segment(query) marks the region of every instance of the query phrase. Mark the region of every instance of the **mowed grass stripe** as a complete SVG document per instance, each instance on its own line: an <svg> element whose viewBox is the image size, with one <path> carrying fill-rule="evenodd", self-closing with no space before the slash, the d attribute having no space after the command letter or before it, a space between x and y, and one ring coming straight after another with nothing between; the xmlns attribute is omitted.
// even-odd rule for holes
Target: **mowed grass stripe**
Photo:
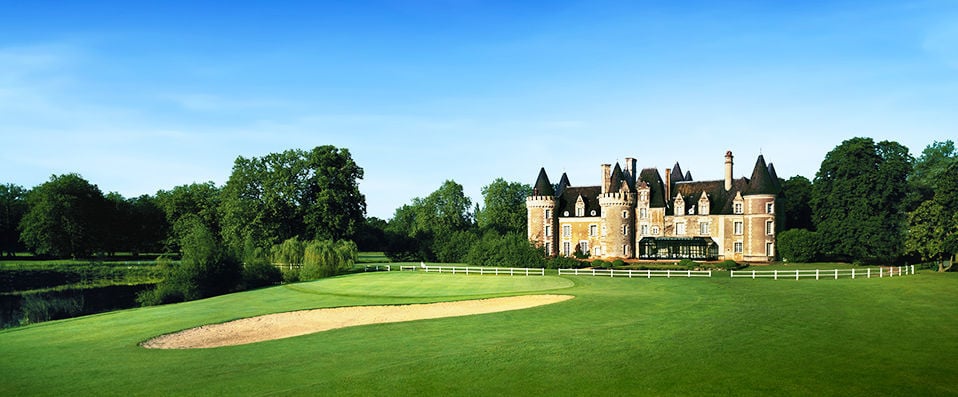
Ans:
<svg viewBox="0 0 958 397"><path fill-rule="evenodd" d="M351 294L306 294L279 287L170 306L140 309L0 331L0 394L195 395L305 395L326 394L349 395L580 395L584 394L623 395L873 395L877 394L958 395L958 387L939 368L958 354L954 331L958 325L958 313L946 302L958 292L956 275L924 273L894 279L798 281L707 279L638 280L564 276L576 286L560 290L578 298L553 305L505 313L348 328L288 339L226 348L184 351L158 351L139 348L136 343L156 335L198 325L273 312L323 307L436 301L437 297L361 296L362 290ZM318 289L361 278L358 289L390 288L391 283L436 282L433 294L449 294L449 301L469 292L457 287L445 291L445 275L379 273L318 281L308 285Z"/></svg>

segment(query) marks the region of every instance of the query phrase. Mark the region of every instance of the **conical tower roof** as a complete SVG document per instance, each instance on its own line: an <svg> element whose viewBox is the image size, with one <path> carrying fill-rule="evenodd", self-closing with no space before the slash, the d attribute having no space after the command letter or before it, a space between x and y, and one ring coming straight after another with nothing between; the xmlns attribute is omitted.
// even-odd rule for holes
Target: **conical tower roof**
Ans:
<svg viewBox="0 0 958 397"><path fill-rule="evenodd" d="M558 185L558 189L556 193L557 197L562 195L565 191L567 188L571 186L571 184L568 177L566 173L563 173L560 179L560 181Z"/></svg>
<svg viewBox="0 0 958 397"><path fill-rule="evenodd" d="M619 164L617 162L611 174L611 182L609 192L617 192L621 190L622 184L624 180L624 174Z"/></svg>
<svg viewBox="0 0 958 397"><path fill-rule="evenodd" d="M749 187L746 193L747 195L770 194L778 194L779 190L777 182L777 179L773 179L769 172L769 168L766 163L763 156L759 155L751 177L749 181Z"/></svg>
<svg viewBox="0 0 958 397"><path fill-rule="evenodd" d="M544 168L545 167L541 168L536 182L534 186L533 195L540 196L555 196L555 191L550 181Z"/></svg>
<svg viewBox="0 0 958 397"><path fill-rule="evenodd" d="M676 182L680 182L685 180L683 172L681 167L678 162L676 162L671 172L671 178L673 183Z"/></svg>

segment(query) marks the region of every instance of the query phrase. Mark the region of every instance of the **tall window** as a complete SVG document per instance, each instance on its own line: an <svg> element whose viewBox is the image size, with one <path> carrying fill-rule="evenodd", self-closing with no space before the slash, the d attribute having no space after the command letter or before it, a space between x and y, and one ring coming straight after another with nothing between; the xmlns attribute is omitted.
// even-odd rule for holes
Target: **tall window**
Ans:
<svg viewBox="0 0 958 397"><path fill-rule="evenodd" d="M597 225L593 225L595 224L589 226L589 235L593 237L597 236L597 229L598 229ZM586 252L588 251L584 251L582 252Z"/></svg>
<svg viewBox="0 0 958 397"><path fill-rule="evenodd" d="M547 242L544 248L546 256L547 255L552 255L551 243L549 242Z"/></svg>
<svg viewBox="0 0 958 397"><path fill-rule="evenodd" d="M622 235L628 235L629 231L629 226L627 225L622 225L621 229Z"/></svg>
<svg viewBox="0 0 958 397"><path fill-rule="evenodd" d="M585 209L581 207L577 207L576 210L576 216L580 216L578 217L584 216L585 210Z"/></svg>
<svg viewBox="0 0 958 397"><path fill-rule="evenodd" d="M742 253L743 251L743 243L741 242L735 242L734 245L734 253Z"/></svg>
<svg viewBox="0 0 958 397"><path fill-rule="evenodd" d="M648 235L649 231L649 225L641 225L641 235Z"/></svg>
<svg viewBox="0 0 958 397"><path fill-rule="evenodd" d="M640 193L640 201L648 201L648 192L644 191Z"/></svg>
<svg viewBox="0 0 958 397"><path fill-rule="evenodd" d="M654 235L658 235L660 231L659 227L657 226L653 226L651 229L651 234Z"/></svg>
<svg viewBox="0 0 958 397"><path fill-rule="evenodd" d="M773 214L774 212L774 203L773 203L769 202L771 203L766 203L766 213L769 214Z"/></svg>
<svg viewBox="0 0 958 397"><path fill-rule="evenodd" d="M648 217L648 209L646 208L640 208L639 213L640 211L640 219L647 219Z"/></svg>
<svg viewBox="0 0 958 397"><path fill-rule="evenodd" d="M563 242L563 255L565 256L569 256L571 252L571 246L570 242Z"/></svg>
<svg viewBox="0 0 958 397"><path fill-rule="evenodd" d="M588 254L589 252L589 245L588 241L583 240L579 242L579 249L581 253Z"/></svg>
<svg viewBox="0 0 958 397"><path fill-rule="evenodd" d="M734 214L743 214L744 210L743 209L743 203L739 202L735 202L733 207L734 209L733 210Z"/></svg>
<svg viewBox="0 0 958 397"><path fill-rule="evenodd" d="M774 256L774 248L773 243L769 242L767 242L766 245L766 256L770 256L768 257Z"/></svg>
<svg viewBox="0 0 958 397"><path fill-rule="evenodd" d="M774 222L770 220L766 220L765 227L766 235L773 235L774 233Z"/></svg>
<svg viewBox="0 0 958 397"><path fill-rule="evenodd" d="M551 237L552 235L552 233L551 226L547 225L546 227L545 225L545 236L547 237Z"/></svg>
<svg viewBox="0 0 958 397"><path fill-rule="evenodd" d="M593 252L594 252L593 256L598 257L601 255L601 250L599 246L593 248Z"/></svg>
<svg viewBox="0 0 958 397"><path fill-rule="evenodd" d="M607 227L604 223L602 226L602 236L606 236L607 234Z"/></svg>
<svg viewBox="0 0 958 397"><path fill-rule="evenodd" d="M708 222L701 222L699 223L700 229L699 234L704 235L709 235L710 233L710 223Z"/></svg>
<svg viewBox="0 0 958 397"><path fill-rule="evenodd" d="M551 210L548 210L548 209L544 211L544 217L547 219L551 219Z"/></svg>
<svg viewBox="0 0 958 397"><path fill-rule="evenodd" d="M564 237L568 237L571 236L571 226L569 225L563 225L562 227L563 231L563 235Z"/></svg>
<svg viewBox="0 0 958 397"><path fill-rule="evenodd" d="M685 235L686 233L686 224L684 223L677 223L676 226L676 235Z"/></svg>
<svg viewBox="0 0 958 397"><path fill-rule="evenodd" d="M622 218L627 220L628 216L629 211L625 210L623 211L622 212Z"/></svg>
<svg viewBox="0 0 958 397"><path fill-rule="evenodd" d="M630 245L626 244L622 246L622 252L623 256L628 257L629 255L629 246Z"/></svg>
<svg viewBox="0 0 958 397"><path fill-rule="evenodd" d="M743 233L743 222L737 221L733 223L733 231L735 235L742 235Z"/></svg>

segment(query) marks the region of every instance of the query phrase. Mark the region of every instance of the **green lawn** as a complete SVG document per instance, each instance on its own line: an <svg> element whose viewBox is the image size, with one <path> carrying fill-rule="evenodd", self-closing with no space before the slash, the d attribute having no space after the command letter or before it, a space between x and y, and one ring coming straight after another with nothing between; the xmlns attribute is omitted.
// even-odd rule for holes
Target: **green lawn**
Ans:
<svg viewBox="0 0 958 397"><path fill-rule="evenodd" d="M958 395L950 368L958 352L958 312L950 303L958 292L958 274L921 273L914 276L879 279L804 280L698 279L642 279L541 276L532 277L480 276L391 272L360 274L246 292L175 305L127 310L0 331L0 395L265 395L889 395ZM574 300L531 309L474 316L355 327L263 343L203 350L146 350L136 344L151 337L199 325L268 313L319 307L428 302L544 292L576 295Z"/></svg>

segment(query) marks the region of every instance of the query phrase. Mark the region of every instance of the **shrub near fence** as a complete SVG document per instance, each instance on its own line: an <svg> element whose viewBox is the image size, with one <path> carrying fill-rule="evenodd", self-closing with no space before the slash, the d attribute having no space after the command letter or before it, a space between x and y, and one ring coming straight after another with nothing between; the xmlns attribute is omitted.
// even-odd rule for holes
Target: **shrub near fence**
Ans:
<svg viewBox="0 0 958 397"><path fill-rule="evenodd" d="M622 277L637 278L642 277L646 278L659 277L664 277L668 278L677 277L683 277L687 278L700 277L708 278L712 277L712 271L674 270L625 270L603 269L594 269L559 269L559 275L595 276L612 277Z"/></svg>
<svg viewBox="0 0 958 397"><path fill-rule="evenodd" d="M481 275L508 275L513 276L517 275L528 276L545 276L545 269L541 268L506 268L484 267L469 267L447 266L434 266L422 264L418 266L412 265L400 267L400 271L419 271L470 275L468 274Z"/></svg>
<svg viewBox="0 0 958 397"><path fill-rule="evenodd" d="M730 277L735 278L750 278L754 279L758 278L787 279L814 278L818 280L822 278L836 279L841 278L868 278L877 277L879 278L901 276L915 273L914 265L909 266L893 267L884 267L860 269L838 269L822 270L818 269L812 270L773 270L759 271L755 270L737 271L730 271Z"/></svg>

